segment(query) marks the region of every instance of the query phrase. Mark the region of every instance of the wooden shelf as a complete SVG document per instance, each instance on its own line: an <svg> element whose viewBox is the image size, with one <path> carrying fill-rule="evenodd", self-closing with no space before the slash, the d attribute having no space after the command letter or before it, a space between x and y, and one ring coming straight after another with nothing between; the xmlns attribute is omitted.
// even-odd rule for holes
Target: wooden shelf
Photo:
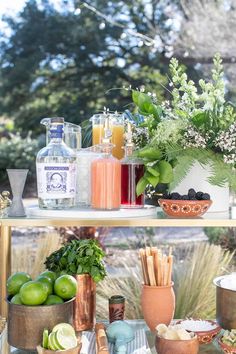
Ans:
<svg viewBox="0 0 236 354"><path fill-rule="evenodd" d="M209 213L205 216L201 218L186 219L179 218L175 219L166 217L163 212L158 212L156 218L111 218L103 218L97 219L85 218L81 219L75 218L32 218L28 217L24 218L3 218L0 222L2 226L13 227L52 227L75 226L93 226L116 227L236 227L236 219L230 219L228 215L217 213Z"/></svg>

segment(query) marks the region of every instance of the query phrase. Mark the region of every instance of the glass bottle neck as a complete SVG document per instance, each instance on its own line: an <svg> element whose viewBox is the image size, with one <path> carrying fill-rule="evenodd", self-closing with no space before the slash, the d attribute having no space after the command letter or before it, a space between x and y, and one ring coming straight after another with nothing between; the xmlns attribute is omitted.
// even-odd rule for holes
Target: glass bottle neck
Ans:
<svg viewBox="0 0 236 354"><path fill-rule="evenodd" d="M50 126L49 136L50 140L50 144L61 144L63 143L64 129L64 124L55 124L55 123Z"/></svg>
<svg viewBox="0 0 236 354"><path fill-rule="evenodd" d="M113 144L109 143L106 144L106 143L102 144L101 145L101 150L104 155L106 156L104 157L108 157L112 156L112 150L114 146Z"/></svg>
<svg viewBox="0 0 236 354"><path fill-rule="evenodd" d="M49 144L60 144L64 143L63 138L61 137L59 138L51 138Z"/></svg>
<svg viewBox="0 0 236 354"><path fill-rule="evenodd" d="M125 148L125 157L129 157L132 156L133 152L133 146L125 146L124 150Z"/></svg>

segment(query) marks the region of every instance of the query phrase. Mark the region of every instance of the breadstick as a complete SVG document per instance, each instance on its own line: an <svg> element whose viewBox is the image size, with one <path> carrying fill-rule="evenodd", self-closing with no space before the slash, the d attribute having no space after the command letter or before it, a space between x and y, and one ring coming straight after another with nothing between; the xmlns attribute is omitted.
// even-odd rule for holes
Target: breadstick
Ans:
<svg viewBox="0 0 236 354"><path fill-rule="evenodd" d="M158 252L158 286L161 286L162 280L162 256L161 252Z"/></svg>
<svg viewBox="0 0 236 354"><path fill-rule="evenodd" d="M148 271L150 283L151 286L156 286L156 283L154 271L153 256L148 256L147 259Z"/></svg>
<svg viewBox="0 0 236 354"><path fill-rule="evenodd" d="M154 267L154 271L155 275L156 284L158 287L158 271L159 273L158 267L159 269L158 262L158 257L159 259L158 255L158 251L157 249L153 256Z"/></svg>
<svg viewBox="0 0 236 354"><path fill-rule="evenodd" d="M165 257L164 272L164 286L167 286L168 284L168 273L169 267L167 257Z"/></svg>
<svg viewBox="0 0 236 354"><path fill-rule="evenodd" d="M172 255L168 257L168 285L171 285L172 279L171 281L172 275L173 260L173 256Z"/></svg>
<svg viewBox="0 0 236 354"><path fill-rule="evenodd" d="M140 255L142 269L144 282L145 285L149 285L148 273L147 272L146 259L145 254L143 249L140 249L139 253Z"/></svg>

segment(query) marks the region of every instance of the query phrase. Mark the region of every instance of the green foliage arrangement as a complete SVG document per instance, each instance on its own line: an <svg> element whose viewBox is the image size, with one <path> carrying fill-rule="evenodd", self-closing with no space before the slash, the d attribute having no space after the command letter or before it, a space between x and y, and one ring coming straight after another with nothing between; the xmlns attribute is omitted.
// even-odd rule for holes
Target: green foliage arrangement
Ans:
<svg viewBox="0 0 236 354"><path fill-rule="evenodd" d="M84 240L74 240L61 247L60 249L54 252L48 257L46 258L45 265L47 269L55 272L58 274L68 274L72 275L77 274L90 274L95 282L99 282L106 276L106 272L105 267L103 261L105 254L101 248L96 240L88 239Z"/></svg>
<svg viewBox="0 0 236 354"><path fill-rule="evenodd" d="M232 103L226 101L224 75L222 60L219 54L214 56L211 82L207 82L201 78L197 84L189 79L184 69L174 57L170 62L170 80L168 89L170 96L170 100L158 102L155 94L132 90L132 97L137 112L133 115L136 128L136 143L140 149L137 154L147 162L145 179L139 182L143 184L138 188L138 192L144 190L146 182L155 186L148 177L152 174L157 177L163 175L169 177L161 179L157 182L171 183L171 190L183 179L194 163L198 161L201 165L209 165L211 169L210 183L221 187L228 185L236 191L236 180L234 170L236 166L236 110ZM152 150L152 156L156 154L161 161L162 169L156 162L150 164L149 154ZM174 167L174 176L171 172L171 167Z"/></svg>
<svg viewBox="0 0 236 354"><path fill-rule="evenodd" d="M15 134L11 133L10 138L6 137L0 138L0 181L5 182L7 178L6 169L11 168L24 168L29 169L29 177L35 177L35 157L39 148L39 144L38 140L32 138L30 134L29 134L24 138L21 137L20 134Z"/></svg>

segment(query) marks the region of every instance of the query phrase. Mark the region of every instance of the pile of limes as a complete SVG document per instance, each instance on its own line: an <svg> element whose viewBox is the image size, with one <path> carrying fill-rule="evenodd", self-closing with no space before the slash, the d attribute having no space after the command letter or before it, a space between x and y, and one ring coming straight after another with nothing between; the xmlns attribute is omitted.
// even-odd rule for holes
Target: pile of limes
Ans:
<svg viewBox="0 0 236 354"><path fill-rule="evenodd" d="M55 326L52 330L50 334L49 333L49 332L46 328L43 333L43 340L42 347L45 349L49 349L54 351L61 350L66 350L77 347L78 343L75 332L74 328L69 324L67 323L60 323Z"/></svg>
<svg viewBox="0 0 236 354"><path fill-rule="evenodd" d="M7 291L10 298L11 303L19 305L35 306L40 305L52 305L59 304L71 299L76 296L77 288L77 283L74 277L70 275L62 275L57 278L55 273L51 271L46 271L42 273L33 281L30 275L24 272L19 272L15 273L8 278L7 283Z"/></svg>

